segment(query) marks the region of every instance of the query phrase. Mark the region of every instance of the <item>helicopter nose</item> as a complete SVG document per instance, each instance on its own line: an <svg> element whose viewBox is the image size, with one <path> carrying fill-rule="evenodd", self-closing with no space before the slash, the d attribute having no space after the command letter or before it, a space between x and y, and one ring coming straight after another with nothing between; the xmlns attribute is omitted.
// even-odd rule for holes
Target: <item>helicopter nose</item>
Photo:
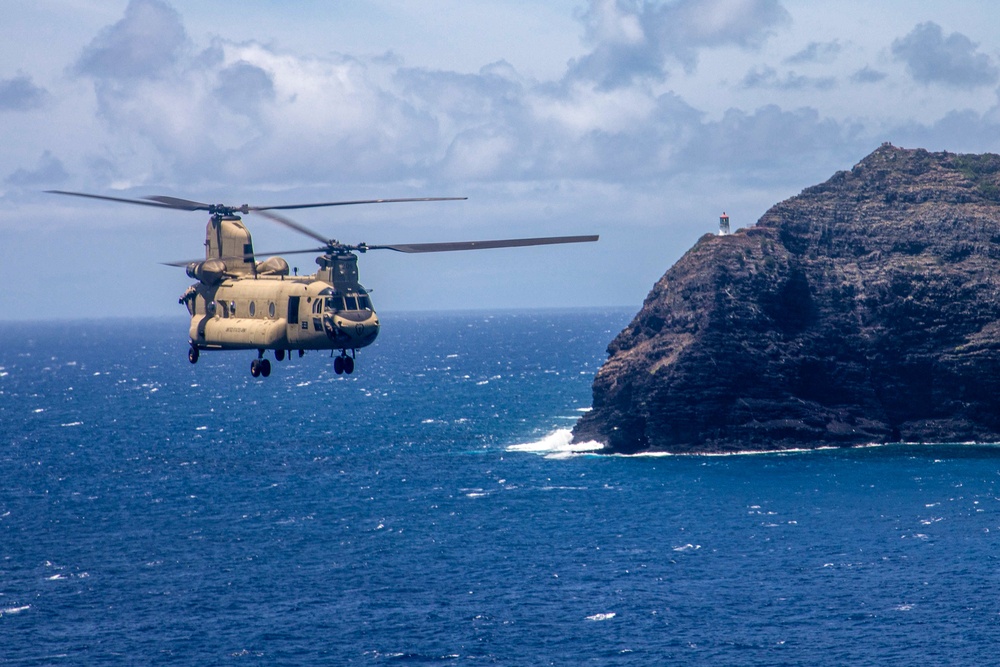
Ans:
<svg viewBox="0 0 1000 667"><path fill-rule="evenodd" d="M371 344L377 338L380 328L380 322L373 312L366 318L348 317L330 311L324 319L324 328L329 339L339 346L346 348L360 348Z"/></svg>

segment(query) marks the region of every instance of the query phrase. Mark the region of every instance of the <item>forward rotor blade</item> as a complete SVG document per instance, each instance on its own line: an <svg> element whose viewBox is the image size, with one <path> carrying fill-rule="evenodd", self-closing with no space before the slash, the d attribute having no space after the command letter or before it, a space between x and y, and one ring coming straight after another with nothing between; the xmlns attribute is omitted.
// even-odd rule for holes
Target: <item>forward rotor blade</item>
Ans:
<svg viewBox="0 0 1000 667"><path fill-rule="evenodd" d="M123 198L100 195L77 192L57 190L47 190L44 192L49 193L90 198L94 199L111 201L135 204L161 208L176 208L163 203L142 199L137 199Z"/></svg>
<svg viewBox="0 0 1000 667"><path fill-rule="evenodd" d="M366 250L381 249L387 249L407 253L417 253L440 252L517 247L588 242L596 242L600 238L596 234L586 236L569 236L513 239L463 242L427 243L364 246Z"/></svg>
<svg viewBox="0 0 1000 667"><path fill-rule="evenodd" d="M222 257L212 259L221 259L222 261L241 260L241 261L258 257L266 257L282 255L323 253L327 251L328 247L318 247L320 248L301 249L267 252L259 252L249 253L242 255ZM183 268L192 263L197 263L207 261L202 257L197 259L192 259L169 262L161 262L160 264L173 267L179 267Z"/></svg>
<svg viewBox="0 0 1000 667"><path fill-rule="evenodd" d="M294 221L272 212L268 209L252 209L256 213L273 221L283 225L310 237L322 243L326 244L330 243L330 239L325 238L318 233Z"/></svg>
<svg viewBox="0 0 1000 667"><path fill-rule="evenodd" d="M386 203L415 202L442 201L450 201L467 200L467 197L435 197L431 198L413 198L379 199L327 202L323 203L297 204L258 207L260 206L249 207L251 211L278 210L300 209L322 207L341 206L363 204Z"/></svg>
<svg viewBox="0 0 1000 667"><path fill-rule="evenodd" d="M151 196L143 199L145 199L159 203L170 208L190 211L203 210L208 211L213 207L208 204L185 199L167 196Z"/></svg>
<svg viewBox="0 0 1000 667"><path fill-rule="evenodd" d="M253 211L284 210L364 204L439 201L449 201L466 200L467 197L398 198L394 199L381 199L359 200L268 206L251 206L244 204L240 206L214 205L176 197L166 196L153 196L137 199L116 197L77 192L57 190L48 190L44 192L50 193L90 198L94 199L181 210L194 211L202 210L215 213L220 212L225 214L246 213Z"/></svg>

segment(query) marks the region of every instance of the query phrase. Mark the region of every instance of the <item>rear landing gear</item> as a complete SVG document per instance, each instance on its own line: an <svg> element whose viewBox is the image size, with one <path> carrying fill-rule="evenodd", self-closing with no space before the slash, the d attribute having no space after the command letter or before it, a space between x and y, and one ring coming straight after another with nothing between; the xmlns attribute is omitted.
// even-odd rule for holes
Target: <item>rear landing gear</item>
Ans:
<svg viewBox="0 0 1000 667"><path fill-rule="evenodd" d="M265 377L265 378L269 376L271 372L271 365L268 359L263 358L263 350L260 349L258 359L252 360L250 369L251 375L255 378L261 376Z"/></svg>
<svg viewBox="0 0 1000 667"><path fill-rule="evenodd" d="M336 374L347 374L349 375L353 373L355 366L354 358L347 356L345 349L340 356L334 358L334 370Z"/></svg>
<svg viewBox="0 0 1000 667"><path fill-rule="evenodd" d="M199 349L193 345L189 349L188 355L189 363L193 364L197 363L198 359L199 359L200 353Z"/></svg>

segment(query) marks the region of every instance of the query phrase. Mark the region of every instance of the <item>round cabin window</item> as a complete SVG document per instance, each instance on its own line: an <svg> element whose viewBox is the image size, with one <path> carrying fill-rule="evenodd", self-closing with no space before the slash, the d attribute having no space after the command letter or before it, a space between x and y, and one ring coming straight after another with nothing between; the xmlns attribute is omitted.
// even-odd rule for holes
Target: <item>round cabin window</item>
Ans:
<svg viewBox="0 0 1000 667"><path fill-rule="evenodd" d="M248 312L251 317L255 316L255 302L251 301L249 304Z"/></svg>
<svg viewBox="0 0 1000 667"><path fill-rule="evenodd" d="M272 301L269 305L268 309L269 317L274 318L275 316L275 312L276 310L275 305Z"/></svg>

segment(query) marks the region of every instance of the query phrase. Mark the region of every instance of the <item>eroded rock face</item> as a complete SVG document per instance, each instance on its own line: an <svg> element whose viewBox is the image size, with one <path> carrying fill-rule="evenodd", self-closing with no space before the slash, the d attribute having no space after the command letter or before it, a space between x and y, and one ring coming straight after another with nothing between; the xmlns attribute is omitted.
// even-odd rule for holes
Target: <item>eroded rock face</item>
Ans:
<svg viewBox="0 0 1000 667"><path fill-rule="evenodd" d="M1000 156L933 153L884 145L854 167L771 208L754 227L726 236L705 235L655 285L634 320L608 346L609 357L593 384L593 409L575 425L574 440L604 442L611 451L717 452L858 445L885 442L1000 442Z"/></svg>

